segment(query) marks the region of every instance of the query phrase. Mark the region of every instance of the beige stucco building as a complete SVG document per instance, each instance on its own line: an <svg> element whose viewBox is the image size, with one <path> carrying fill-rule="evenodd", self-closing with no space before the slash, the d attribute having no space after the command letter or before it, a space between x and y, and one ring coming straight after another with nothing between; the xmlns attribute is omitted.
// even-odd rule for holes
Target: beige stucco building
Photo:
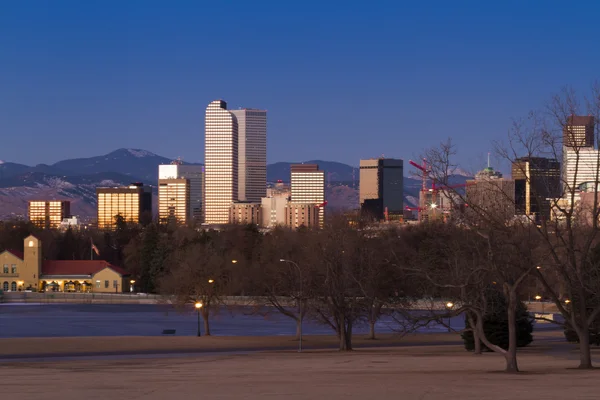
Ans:
<svg viewBox="0 0 600 400"><path fill-rule="evenodd" d="M24 247L22 252L15 250L6 250L0 253L0 289L4 291L22 291L26 290L39 291L77 292L112 293L122 292L130 287L126 271L121 268L114 266L103 260L43 260L41 240L31 235L24 239Z"/></svg>

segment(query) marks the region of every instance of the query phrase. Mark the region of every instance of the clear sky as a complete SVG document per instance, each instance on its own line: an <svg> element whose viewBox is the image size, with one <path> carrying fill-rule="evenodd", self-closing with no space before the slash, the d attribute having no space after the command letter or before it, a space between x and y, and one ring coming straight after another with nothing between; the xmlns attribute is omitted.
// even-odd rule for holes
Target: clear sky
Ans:
<svg viewBox="0 0 600 400"><path fill-rule="evenodd" d="M358 159L379 156L413 158L423 149L451 136L459 147L461 160L467 167L484 162L491 140L505 138L512 117L525 116L530 109L538 108L565 84L583 90L600 77L599 6L597 2L531 1L276 1L30 0L1 0L0 11L0 159L28 164L51 163L67 158L100 155L121 147L143 148L167 157L181 156L187 161L203 160L204 109L212 99L225 99L231 108L248 107L268 109L268 162L322 159L358 165Z"/></svg>

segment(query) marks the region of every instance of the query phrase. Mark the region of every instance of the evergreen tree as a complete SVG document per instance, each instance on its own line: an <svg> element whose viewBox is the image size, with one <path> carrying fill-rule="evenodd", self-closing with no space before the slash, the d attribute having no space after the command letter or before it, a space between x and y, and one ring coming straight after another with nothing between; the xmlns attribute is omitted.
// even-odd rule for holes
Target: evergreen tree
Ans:
<svg viewBox="0 0 600 400"><path fill-rule="evenodd" d="M498 346L504 349L508 349L509 341L507 306L505 298L498 290L492 288L486 291L486 312L483 317L483 329L487 339L493 344ZM525 347L533 341L533 319L528 312L524 303L519 302L516 317L518 347ZM475 347L473 331L466 331L461 335L463 339L466 350L473 351ZM486 346L482 344L482 348L488 350Z"/></svg>

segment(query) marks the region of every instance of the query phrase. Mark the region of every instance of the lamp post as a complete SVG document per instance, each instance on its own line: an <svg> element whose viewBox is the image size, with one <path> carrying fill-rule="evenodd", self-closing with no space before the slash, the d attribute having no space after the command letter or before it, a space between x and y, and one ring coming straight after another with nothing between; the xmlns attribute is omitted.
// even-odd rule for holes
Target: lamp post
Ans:
<svg viewBox="0 0 600 400"><path fill-rule="evenodd" d="M451 310L453 308L454 304L451 302L447 302L446 304L446 308L449 310ZM451 332L451 315L449 315L448 318L448 331Z"/></svg>
<svg viewBox="0 0 600 400"><path fill-rule="evenodd" d="M303 312L303 292L302 273L301 269L296 262L290 260L284 259L280 259L279 262L287 263L293 265L297 269L299 276L300 281L299 306L299 347L298 352L302 352L302 334Z"/></svg>
<svg viewBox="0 0 600 400"><path fill-rule="evenodd" d="M195 307L197 311L197 336L200 337L201 335L200 315L200 309L202 308L203 304L200 302L196 302L195 305Z"/></svg>
<svg viewBox="0 0 600 400"><path fill-rule="evenodd" d="M536 295L535 298L535 300L539 301L541 303L542 311L542 315L544 312L544 303L540 300L542 300L542 296L538 295Z"/></svg>
<svg viewBox="0 0 600 400"><path fill-rule="evenodd" d="M132 293L134 290L134 286L135 280L130 280L130 292Z"/></svg>

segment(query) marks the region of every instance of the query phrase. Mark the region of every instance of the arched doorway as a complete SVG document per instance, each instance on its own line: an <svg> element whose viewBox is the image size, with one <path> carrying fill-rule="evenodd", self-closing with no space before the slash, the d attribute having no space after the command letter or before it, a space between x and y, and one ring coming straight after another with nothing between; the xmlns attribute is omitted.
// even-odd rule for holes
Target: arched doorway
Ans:
<svg viewBox="0 0 600 400"><path fill-rule="evenodd" d="M3 291L8 291L9 287L9 284L6 280L3 284Z"/></svg>
<svg viewBox="0 0 600 400"><path fill-rule="evenodd" d="M17 283L13 281L11 284L11 291L16 291L17 289Z"/></svg>

